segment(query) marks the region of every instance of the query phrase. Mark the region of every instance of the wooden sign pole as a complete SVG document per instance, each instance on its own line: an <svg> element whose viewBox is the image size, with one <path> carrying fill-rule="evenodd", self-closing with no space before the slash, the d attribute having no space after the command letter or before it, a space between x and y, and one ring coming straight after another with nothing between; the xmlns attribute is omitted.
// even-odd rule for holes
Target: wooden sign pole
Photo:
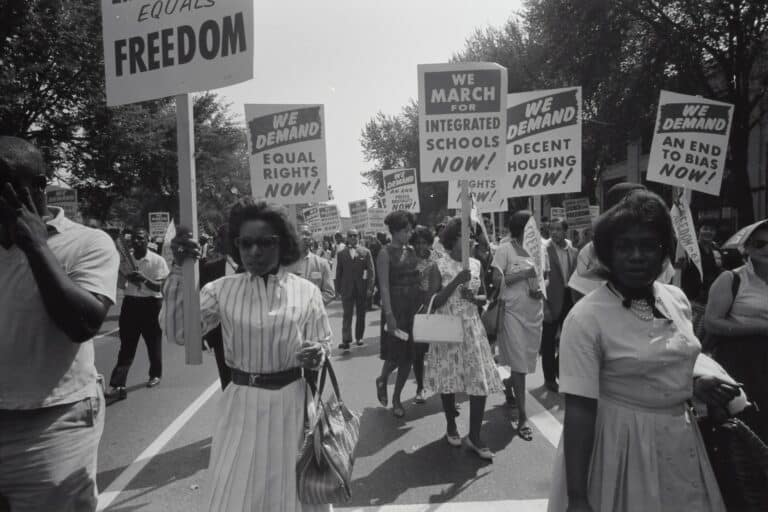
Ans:
<svg viewBox="0 0 768 512"><path fill-rule="evenodd" d="M180 217L181 225L191 228L193 240L198 240L196 192L196 178L194 154L194 130L192 97L186 93L175 96L177 119L177 144L180 206ZM200 321L199 286L199 277L197 263L188 258L184 263L182 271L183 279L182 283L186 364L202 365L202 342Z"/></svg>
<svg viewBox="0 0 768 512"><path fill-rule="evenodd" d="M469 186L467 180L461 180L461 217L462 221L461 225L462 265L464 269L469 269L470 245L470 227L471 199L469 193Z"/></svg>

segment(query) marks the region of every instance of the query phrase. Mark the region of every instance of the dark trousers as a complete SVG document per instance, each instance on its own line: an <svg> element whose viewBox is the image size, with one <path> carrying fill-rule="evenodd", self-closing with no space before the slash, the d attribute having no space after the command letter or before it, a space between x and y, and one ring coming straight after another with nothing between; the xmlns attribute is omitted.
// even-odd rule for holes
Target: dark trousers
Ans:
<svg viewBox="0 0 768 512"><path fill-rule="evenodd" d="M162 377L162 334L158 319L161 306L162 299L147 297L134 297L126 296L123 301L119 320L120 340L120 347L117 364L111 375L110 382L111 387L125 387L128 373L135 356L140 335L144 338L148 353L150 363L149 378Z"/></svg>
<svg viewBox="0 0 768 512"><path fill-rule="evenodd" d="M367 307L367 296L365 291L346 298L342 299L343 310L342 343L348 343L352 341L352 335L351 331L353 311L356 316L355 332L355 336L354 340L363 340L365 328L365 319Z"/></svg>
<svg viewBox="0 0 768 512"><path fill-rule="evenodd" d="M559 376L559 359L558 355L559 341L557 334L558 330L563 323L572 305L571 300L566 300L563 306L560 317L552 322L543 322L542 329L542 339L540 349L540 353L542 360L542 368L544 376L546 382L555 382Z"/></svg>

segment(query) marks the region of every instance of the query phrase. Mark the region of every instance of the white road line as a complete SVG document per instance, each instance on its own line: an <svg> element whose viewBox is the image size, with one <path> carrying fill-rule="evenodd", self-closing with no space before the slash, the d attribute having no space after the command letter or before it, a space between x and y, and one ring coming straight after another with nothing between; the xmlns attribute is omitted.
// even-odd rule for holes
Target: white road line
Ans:
<svg viewBox="0 0 768 512"><path fill-rule="evenodd" d="M170 424L103 492L99 496L97 512L105 510L144 468L183 427L193 416L214 394L221 387L218 378Z"/></svg>
<svg viewBox="0 0 768 512"><path fill-rule="evenodd" d="M518 512L545 512L547 508L547 499L530 499L528 500L505 500L478 502L459 502L403 505L394 505L359 507L334 507L334 512L503 512L513 511Z"/></svg>
<svg viewBox="0 0 768 512"><path fill-rule="evenodd" d="M96 340L111 336L113 334L118 332L119 331L119 327L105 333L94 336L93 340L95 341Z"/></svg>

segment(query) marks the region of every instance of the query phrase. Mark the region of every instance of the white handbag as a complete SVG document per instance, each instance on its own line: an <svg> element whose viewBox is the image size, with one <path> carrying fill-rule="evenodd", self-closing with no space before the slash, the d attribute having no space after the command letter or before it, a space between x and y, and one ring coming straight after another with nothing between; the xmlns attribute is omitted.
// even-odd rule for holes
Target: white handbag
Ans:
<svg viewBox="0 0 768 512"><path fill-rule="evenodd" d="M463 342L463 328L461 316L456 316L440 314L433 314L432 311L435 296L433 295L428 308L426 314L416 314L414 319L413 332L413 339L417 342L433 344L457 344Z"/></svg>

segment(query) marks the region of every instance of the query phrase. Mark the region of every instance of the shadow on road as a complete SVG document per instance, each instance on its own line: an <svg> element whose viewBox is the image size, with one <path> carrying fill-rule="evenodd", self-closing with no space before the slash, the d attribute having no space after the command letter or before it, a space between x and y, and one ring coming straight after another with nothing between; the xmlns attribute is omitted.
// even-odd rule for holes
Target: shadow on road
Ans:
<svg viewBox="0 0 768 512"><path fill-rule="evenodd" d="M140 494L131 496L124 500L115 503L109 510L127 512L134 508L115 508L123 505L155 490L174 483L179 480L185 479L208 467L212 437L207 438L169 451L158 454L127 486L124 490L144 490ZM121 467L112 470L98 473L97 478L98 487L102 490L107 488L127 467Z"/></svg>
<svg viewBox="0 0 768 512"><path fill-rule="evenodd" d="M560 394L547 390L545 386L543 385L537 388L528 390L531 395L535 397L538 402L545 408L550 411L554 409L564 409L564 399Z"/></svg>
<svg viewBox="0 0 768 512"><path fill-rule="evenodd" d="M444 439L440 438L411 452L399 451L381 464L367 476L353 481L352 486L352 500L345 506L379 506L395 502L401 494L416 487L435 486L447 486L438 494L434 494L429 497L429 503L442 503L451 501L471 485L489 473L482 468L487 468L489 464L462 448L454 448L448 445Z"/></svg>

